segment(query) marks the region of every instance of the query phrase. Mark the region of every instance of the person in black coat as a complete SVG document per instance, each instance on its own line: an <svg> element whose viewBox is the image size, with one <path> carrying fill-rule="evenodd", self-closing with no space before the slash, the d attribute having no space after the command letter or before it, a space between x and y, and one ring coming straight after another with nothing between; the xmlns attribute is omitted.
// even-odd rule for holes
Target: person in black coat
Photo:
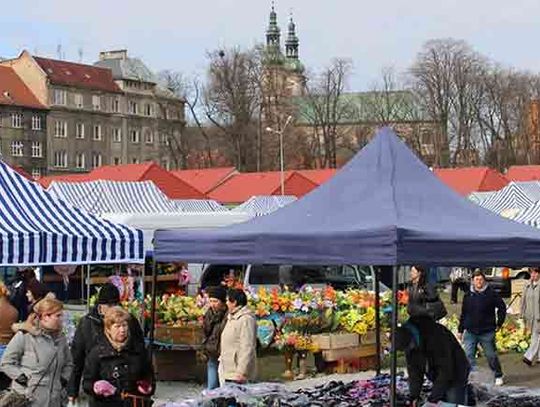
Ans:
<svg viewBox="0 0 540 407"><path fill-rule="evenodd" d="M118 290L112 283L107 283L100 289L97 300L97 305L86 315L82 318L77 327L71 348L73 363L74 364L72 374L67 387L67 392L71 401L76 401L79 391L81 380L86 358L100 337L104 335L103 316L110 307L117 306L120 302L120 295ZM130 315L128 320L129 336L131 341L138 346L144 347L144 335L139 323L134 317Z"/></svg>
<svg viewBox="0 0 540 407"><path fill-rule="evenodd" d="M479 270L475 270L472 277L472 283L469 291L464 295L458 330L461 339L470 362L474 370L477 348L479 344L482 348L488 361L489 366L495 375L495 385L504 385L502 368L497 354L496 345L496 331L502 327L506 317L506 305L502 299L489 285L486 281L484 274Z"/></svg>
<svg viewBox="0 0 540 407"><path fill-rule="evenodd" d="M225 303L227 293L224 287L217 286L207 288L207 292L209 299L210 306L204 315L203 324L204 335L203 346L203 351L207 359L207 388L210 390L219 387L219 377L218 373L220 350L221 333L223 329L226 319L227 307Z"/></svg>
<svg viewBox="0 0 540 407"><path fill-rule="evenodd" d="M450 403L465 404L470 366L466 356L458 341L450 331L427 316L409 318L408 322L398 329L396 333L396 349L405 352L409 382L410 395L413 401L413 406L417 406L425 376L432 381L433 385L428 401L432 403L443 401Z"/></svg>
<svg viewBox="0 0 540 407"><path fill-rule="evenodd" d="M113 307L108 309L104 317L104 334L98 341L86 358L83 376L83 389L91 398L89 407L148 407L152 405L150 398L155 388L155 383L151 360L144 346L129 337L128 321L130 317L129 313L120 307Z"/></svg>
<svg viewBox="0 0 540 407"><path fill-rule="evenodd" d="M412 266L410 272L410 281L408 285L408 298L407 311L410 317L429 316L435 320L438 320L445 316L447 312L440 298L434 285L427 283L426 269L421 266Z"/></svg>

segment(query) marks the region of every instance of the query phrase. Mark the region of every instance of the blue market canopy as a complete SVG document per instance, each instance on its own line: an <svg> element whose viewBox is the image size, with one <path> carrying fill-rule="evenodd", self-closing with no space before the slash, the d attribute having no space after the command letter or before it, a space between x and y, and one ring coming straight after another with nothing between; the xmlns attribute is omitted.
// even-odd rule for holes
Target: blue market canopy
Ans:
<svg viewBox="0 0 540 407"><path fill-rule="evenodd" d="M395 265L421 264L445 266L472 265L523 265L540 263L540 232L528 226L508 220L490 212L459 196L440 181L389 128L385 128L360 152L330 180L301 199L267 216L259 217L245 223L215 230L185 231L159 230L155 236L155 256L158 261L182 260L191 262L293 264L330 264Z"/></svg>
<svg viewBox="0 0 540 407"><path fill-rule="evenodd" d="M283 196L279 195L277 196L252 196L249 200L234 208L233 211L241 212L245 212L253 216L261 216L269 214L297 200L296 196L289 196L285 195Z"/></svg>
<svg viewBox="0 0 540 407"><path fill-rule="evenodd" d="M214 200L185 199L183 200L173 200L173 204L174 204L178 211L185 212L223 212L229 209Z"/></svg>
<svg viewBox="0 0 540 407"><path fill-rule="evenodd" d="M134 262L144 262L142 231L99 219L54 197L35 183L28 180L17 173L0 160L0 266L111 263Z"/></svg>
<svg viewBox="0 0 540 407"><path fill-rule="evenodd" d="M68 182L52 182L48 189L50 194L70 204L87 212L98 215L106 213L167 213L179 211L175 205L152 181L132 182L126 182L99 180L98 181L74 183Z"/></svg>

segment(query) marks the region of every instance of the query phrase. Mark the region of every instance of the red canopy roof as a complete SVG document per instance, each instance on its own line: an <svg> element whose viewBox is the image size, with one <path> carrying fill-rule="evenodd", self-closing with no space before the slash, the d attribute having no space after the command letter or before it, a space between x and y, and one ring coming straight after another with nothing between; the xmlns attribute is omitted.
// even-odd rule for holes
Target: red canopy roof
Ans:
<svg viewBox="0 0 540 407"><path fill-rule="evenodd" d="M508 170L506 174L506 178L511 181L531 181L540 180L540 165L522 165L520 166L511 166Z"/></svg>
<svg viewBox="0 0 540 407"><path fill-rule="evenodd" d="M434 173L447 185L463 196L466 196L473 192L490 191L495 191L501 189L509 183L508 179L496 170L486 167L469 167L467 168L444 168L434 169Z"/></svg>
<svg viewBox="0 0 540 407"><path fill-rule="evenodd" d="M222 203L232 203L236 204L244 202L253 196L262 195L281 195L281 181L280 172L261 172L259 173L239 173L232 176L213 190L209 192L208 197ZM285 195L292 195L298 197L303 196L318 186L318 185L301 174L296 171L286 171L284 174L284 185Z"/></svg>
<svg viewBox="0 0 540 407"><path fill-rule="evenodd" d="M193 186L201 192L206 193L218 186L237 171L235 167L219 167L217 168L194 169L186 170L169 171L175 176Z"/></svg>

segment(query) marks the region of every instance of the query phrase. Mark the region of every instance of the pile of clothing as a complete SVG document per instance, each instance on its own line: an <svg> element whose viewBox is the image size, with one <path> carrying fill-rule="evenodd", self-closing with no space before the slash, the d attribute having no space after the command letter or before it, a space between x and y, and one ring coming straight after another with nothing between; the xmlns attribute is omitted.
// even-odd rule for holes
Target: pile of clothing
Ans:
<svg viewBox="0 0 540 407"><path fill-rule="evenodd" d="M488 407L535 407L540 406L540 392L531 390L526 388L510 387L496 388L491 386L475 385L476 396L479 403Z"/></svg>
<svg viewBox="0 0 540 407"><path fill-rule="evenodd" d="M385 407L390 405L389 401L390 375L382 375L371 379L354 381L347 383L339 381L331 381L319 386L292 391L282 384L268 383L263 383L248 385L230 385L214 390L206 392L197 399L163 403L157 407L227 407L231 406L246 407L348 407L356 406ZM397 379L398 406L405 407L409 406L408 387L405 377L400 374Z"/></svg>

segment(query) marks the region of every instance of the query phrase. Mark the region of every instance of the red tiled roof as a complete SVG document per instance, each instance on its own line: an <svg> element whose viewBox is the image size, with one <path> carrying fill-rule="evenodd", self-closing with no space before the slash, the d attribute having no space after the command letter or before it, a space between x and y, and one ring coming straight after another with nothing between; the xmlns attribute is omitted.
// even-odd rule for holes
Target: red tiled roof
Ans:
<svg viewBox="0 0 540 407"><path fill-rule="evenodd" d="M446 168L434 169L434 173L447 185L463 196L466 196L473 192L494 191L501 189L509 183L508 179L497 171L487 167L471 167L467 168Z"/></svg>
<svg viewBox="0 0 540 407"><path fill-rule="evenodd" d="M138 164L133 164L104 166L93 170L90 174L92 179L96 180L100 179L104 180L127 181L153 181L156 186L171 199L205 199L205 195L196 188L173 175L168 171L153 162Z"/></svg>
<svg viewBox="0 0 540 407"><path fill-rule="evenodd" d="M540 180L540 165L523 165L519 166L511 166L505 175L508 180L513 181L531 181Z"/></svg>
<svg viewBox="0 0 540 407"><path fill-rule="evenodd" d="M239 173L232 176L209 193L208 197L222 203L238 204L244 202L254 195L281 195L280 172L263 172L261 173ZM284 174L284 185L285 195L293 195L297 197L301 197L318 186L317 184L295 171L286 171Z"/></svg>
<svg viewBox="0 0 540 407"><path fill-rule="evenodd" d="M81 174L65 174L61 175L45 176L41 177L38 181L44 188L48 188L53 181L60 182L87 182L92 180L90 173L83 173Z"/></svg>
<svg viewBox="0 0 540 407"><path fill-rule="evenodd" d="M32 108L35 109L46 109L46 107L40 103L34 95L12 68L4 66L0 66L0 105L8 105Z"/></svg>
<svg viewBox="0 0 540 407"><path fill-rule="evenodd" d="M317 169L313 170L298 170L298 172L310 180L318 185L320 185L324 183L334 176L337 171L336 169Z"/></svg>
<svg viewBox="0 0 540 407"><path fill-rule="evenodd" d="M39 57L34 57L35 60L47 75L52 84L77 87L108 92L112 92L117 93L121 92L120 88L115 83L110 69L97 67L92 65L88 65Z"/></svg>
<svg viewBox="0 0 540 407"><path fill-rule="evenodd" d="M221 167L217 168L196 169L171 171L171 173L180 179L188 183L204 193L206 193L215 188L232 175L237 172L235 167Z"/></svg>

